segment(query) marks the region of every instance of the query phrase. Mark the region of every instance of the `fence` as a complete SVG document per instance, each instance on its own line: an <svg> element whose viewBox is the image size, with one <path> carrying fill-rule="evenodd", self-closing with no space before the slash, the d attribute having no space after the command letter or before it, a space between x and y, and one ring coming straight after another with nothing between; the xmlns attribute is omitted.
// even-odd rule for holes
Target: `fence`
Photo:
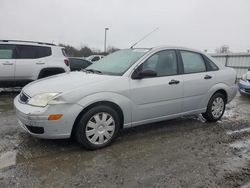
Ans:
<svg viewBox="0 0 250 188"><path fill-rule="evenodd" d="M249 68L250 70L250 53L231 53L227 54L210 54L213 58L220 62L224 65L228 67L231 67L235 69L237 73L237 78L239 78L244 74L246 73Z"/></svg>

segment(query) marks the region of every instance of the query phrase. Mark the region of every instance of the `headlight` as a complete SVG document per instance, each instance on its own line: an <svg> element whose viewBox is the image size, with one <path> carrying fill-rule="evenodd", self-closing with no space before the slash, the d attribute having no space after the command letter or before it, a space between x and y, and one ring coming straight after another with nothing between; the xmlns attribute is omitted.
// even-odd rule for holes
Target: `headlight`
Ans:
<svg viewBox="0 0 250 188"><path fill-rule="evenodd" d="M36 95L29 100L28 103L30 105L42 107L45 107L48 103L50 101L56 97L59 93L42 93L37 95Z"/></svg>
<svg viewBox="0 0 250 188"><path fill-rule="evenodd" d="M247 74L243 74L245 75L242 75L241 79L244 81L247 81Z"/></svg>

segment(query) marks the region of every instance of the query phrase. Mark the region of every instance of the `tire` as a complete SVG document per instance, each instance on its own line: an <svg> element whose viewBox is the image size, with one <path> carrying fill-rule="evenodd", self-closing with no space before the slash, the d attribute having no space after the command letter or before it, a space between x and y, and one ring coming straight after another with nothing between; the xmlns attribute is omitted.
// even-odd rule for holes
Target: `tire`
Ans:
<svg viewBox="0 0 250 188"><path fill-rule="evenodd" d="M215 122L219 120L223 116L225 109L226 102L226 98L223 94L219 93L215 93L211 98L209 101L207 108L207 111L201 115L209 122Z"/></svg>
<svg viewBox="0 0 250 188"><path fill-rule="evenodd" d="M120 121L118 113L113 109L111 107L102 105L103 106L97 106L90 109L90 110L83 114L79 122L78 123L74 133L75 139L76 137L77 142L84 146L86 149L93 150L102 148L107 146L111 144L114 140L117 137L120 126Z"/></svg>

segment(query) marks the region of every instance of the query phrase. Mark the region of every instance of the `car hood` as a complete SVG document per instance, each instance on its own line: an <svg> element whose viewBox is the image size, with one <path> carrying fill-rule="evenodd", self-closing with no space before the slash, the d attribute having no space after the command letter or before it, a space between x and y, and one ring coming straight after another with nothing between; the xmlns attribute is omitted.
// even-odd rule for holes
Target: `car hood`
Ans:
<svg viewBox="0 0 250 188"><path fill-rule="evenodd" d="M71 73L66 73L57 75L39 80L33 82L29 84L23 88L24 93L25 93L31 97L41 93L54 92L62 93L64 92L68 92L77 88L84 87L85 87L91 84L94 84L115 79L117 78L117 76L103 75L81 72L69 72Z"/></svg>

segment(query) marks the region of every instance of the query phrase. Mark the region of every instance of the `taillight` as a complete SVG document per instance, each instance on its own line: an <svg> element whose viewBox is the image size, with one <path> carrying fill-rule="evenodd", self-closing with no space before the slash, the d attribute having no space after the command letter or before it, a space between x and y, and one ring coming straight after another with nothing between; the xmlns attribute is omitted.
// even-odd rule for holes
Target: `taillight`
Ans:
<svg viewBox="0 0 250 188"><path fill-rule="evenodd" d="M66 65L67 66L69 66L69 60L67 59L65 59L64 62Z"/></svg>

